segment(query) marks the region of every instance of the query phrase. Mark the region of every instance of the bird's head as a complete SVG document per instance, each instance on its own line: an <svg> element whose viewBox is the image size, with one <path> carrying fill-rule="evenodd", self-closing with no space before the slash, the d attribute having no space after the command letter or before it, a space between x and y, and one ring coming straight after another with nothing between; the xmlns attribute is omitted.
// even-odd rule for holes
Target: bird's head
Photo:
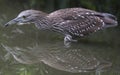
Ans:
<svg viewBox="0 0 120 75"><path fill-rule="evenodd" d="M40 11L34 10L24 10L26 11L22 11L17 17L5 24L5 26L8 26L14 24L20 25L27 24L34 23L34 22L37 18L41 18L45 16L47 14Z"/></svg>

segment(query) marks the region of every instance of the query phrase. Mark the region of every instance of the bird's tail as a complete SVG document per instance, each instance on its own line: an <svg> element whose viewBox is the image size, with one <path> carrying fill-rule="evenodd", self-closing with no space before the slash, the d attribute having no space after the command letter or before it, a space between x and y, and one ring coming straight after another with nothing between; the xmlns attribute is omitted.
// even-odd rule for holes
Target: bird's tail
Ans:
<svg viewBox="0 0 120 75"><path fill-rule="evenodd" d="M112 27L114 27L118 25L117 19L114 15L106 13L102 13L104 24L105 22L105 28Z"/></svg>

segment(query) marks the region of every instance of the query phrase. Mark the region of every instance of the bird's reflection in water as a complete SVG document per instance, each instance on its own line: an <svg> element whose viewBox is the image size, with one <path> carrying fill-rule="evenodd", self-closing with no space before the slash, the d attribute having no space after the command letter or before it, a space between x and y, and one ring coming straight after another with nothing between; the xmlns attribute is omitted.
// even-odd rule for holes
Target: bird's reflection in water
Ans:
<svg viewBox="0 0 120 75"><path fill-rule="evenodd" d="M36 39L32 37L31 39L29 36L31 35L27 36L24 32L21 34L16 34L13 38L9 38L8 42L9 44L3 43L2 42L2 47L3 47L11 54L12 54L15 59L19 62L25 64L31 64L38 63L42 62L54 68L65 71L77 73L75 72L81 72L96 71L101 70L107 67L110 67L111 65L111 63L105 60L102 60L98 58L100 54L99 53L95 53L92 49L97 45L91 46L88 44L80 43L72 44L71 47L67 48L64 45L62 41L61 42L51 41L40 41L38 44L38 41L34 40L30 40L32 39ZM28 38L29 37L29 39L26 39L24 38ZM25 36L25 37L21 37L21 36ZM97 58L96 56L95 54L97 54ZM25 39L26 40L23 40L23 38ZM12 42L12 45L9 45L11 44Z"/></svg>

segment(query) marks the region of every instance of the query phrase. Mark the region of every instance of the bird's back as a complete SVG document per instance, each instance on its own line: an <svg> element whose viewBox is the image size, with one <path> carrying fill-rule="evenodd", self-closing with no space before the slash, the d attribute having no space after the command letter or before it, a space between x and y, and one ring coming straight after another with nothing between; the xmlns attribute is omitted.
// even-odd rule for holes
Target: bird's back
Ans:
<svg viewBox="0 0 120 75"><path fill-rule="evenodd" d="M84 36L97 31L104 28L114 26L117 24L116 17L110 14L105 13L101 13L91 10L80 8L69 8L65 9L61 9L54 12L50 13L47 17L52 20L53 25L53 29L59 32L62 32L64 34L69 34L73 36Z"/></svg>

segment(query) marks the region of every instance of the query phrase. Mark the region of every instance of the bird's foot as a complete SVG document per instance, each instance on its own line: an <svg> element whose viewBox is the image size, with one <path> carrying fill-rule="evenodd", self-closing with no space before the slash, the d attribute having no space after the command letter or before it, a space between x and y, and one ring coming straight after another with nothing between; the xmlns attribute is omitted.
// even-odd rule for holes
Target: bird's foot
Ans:
<svg viewBox="0 0 120 75"><path fill-rule="evenodd" d="M71 42L77 42L77 40L72 39L72 36L70 35L66 35L64 39L64 43L65 47L70 47L71 46Z"/></svg>

